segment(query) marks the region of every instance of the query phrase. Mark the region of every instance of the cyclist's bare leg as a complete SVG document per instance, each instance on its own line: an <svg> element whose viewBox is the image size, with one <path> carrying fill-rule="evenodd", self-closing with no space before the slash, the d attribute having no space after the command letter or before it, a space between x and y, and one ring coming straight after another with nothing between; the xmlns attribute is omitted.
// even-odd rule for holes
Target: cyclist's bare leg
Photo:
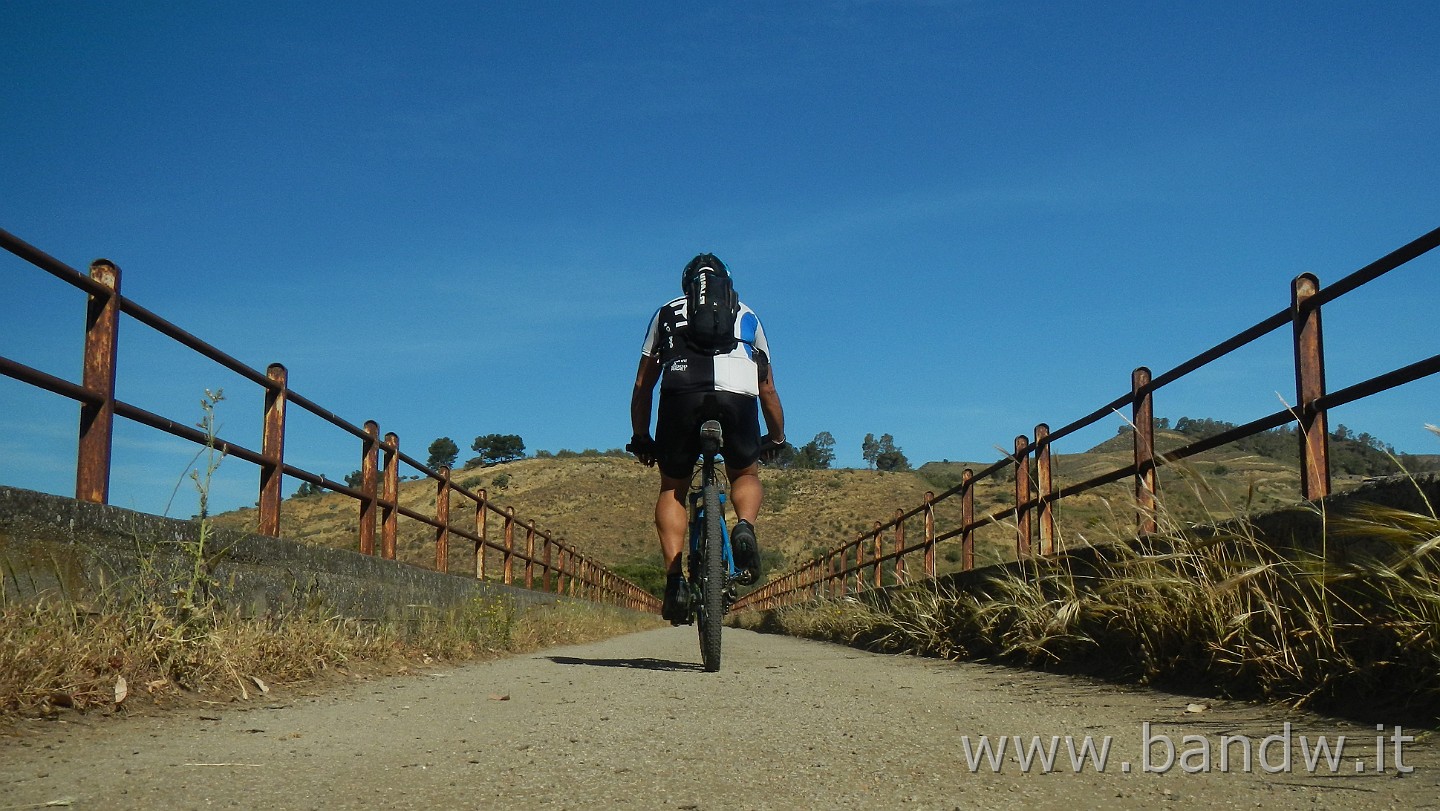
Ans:
<svg viewBox="0 0 1440 811"><path fill-rule="evenodd" d="M725 468L730 482L729 498L738 518L746 520L753 525L757 517L763 498L763 489L758 476L759 462L745 468Z"/></svg>
<svg viewBox="0 0 1440 811"><path fill-rule="evenodd" d="M673 479L662 475L660 492L655 506L655 523L662 549L665 569L668 573L680 573L681 555L684 545L688 519L688 514L684 501L689 485L689 479Z"/></svg>

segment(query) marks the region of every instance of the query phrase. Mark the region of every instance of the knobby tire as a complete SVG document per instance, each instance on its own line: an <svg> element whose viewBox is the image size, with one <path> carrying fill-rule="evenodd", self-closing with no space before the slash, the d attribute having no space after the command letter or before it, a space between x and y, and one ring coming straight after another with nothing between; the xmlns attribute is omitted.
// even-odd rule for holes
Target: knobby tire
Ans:
<svg viewBox="0 0 1440 811"><path fill-rule="evenodd" d="M701 603L698 625L703 666L706 672L718 672L721 661L721 631L723 623L726 574L723 557L722 512L718 487L713 481L703 486L703 501L705 513L705 524L701 547L702 566L701 575Z"/></svg>

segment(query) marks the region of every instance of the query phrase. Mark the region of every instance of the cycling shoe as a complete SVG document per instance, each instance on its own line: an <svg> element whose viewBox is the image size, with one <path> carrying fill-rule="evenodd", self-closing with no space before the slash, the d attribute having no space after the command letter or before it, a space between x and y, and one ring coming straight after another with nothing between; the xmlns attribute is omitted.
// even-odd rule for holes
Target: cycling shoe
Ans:
<svg viewBox="0 0 1440 811"><path fill-rule="evenodd" d="M668 578L661 612L662 618L676 625L689 623L690 610L690 588L684 577L679 574L670 574Z"/></svg>
<svg viewBox="0 0 1440 811"><path fill-rule="evenodd" d="M730 538L736 567L739 571L738 582L744 585L749 585L759 581L761 573L761 565L758 545L753 526L747 521L740 519L731 531Z"/></svg>

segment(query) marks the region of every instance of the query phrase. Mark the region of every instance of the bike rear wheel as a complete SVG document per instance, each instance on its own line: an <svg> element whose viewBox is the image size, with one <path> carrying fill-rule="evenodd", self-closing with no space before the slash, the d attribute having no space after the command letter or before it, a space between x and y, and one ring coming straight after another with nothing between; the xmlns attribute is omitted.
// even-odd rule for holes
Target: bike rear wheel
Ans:
<svg viewBox="0 0 1440 811"><path fill-rule="evenodd" d="M726 567L723 557L722 514L718 485L709 481L702 487L705 514L704 531L700 546L702 567L700 583L701 601L698 613L698 627L703 667L706 672L717 672L721 667L721 632L725 607Z"/></svg>

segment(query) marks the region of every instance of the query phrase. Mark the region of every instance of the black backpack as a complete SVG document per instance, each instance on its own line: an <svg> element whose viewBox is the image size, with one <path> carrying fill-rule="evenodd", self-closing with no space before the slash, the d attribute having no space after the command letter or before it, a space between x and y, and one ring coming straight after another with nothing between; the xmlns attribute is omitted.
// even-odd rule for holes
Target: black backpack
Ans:
<svg viewBox="0 0 1440 811"><path fill-rule="evenodd" d="M703 254L696 257L686 266L682 282L687 302L687 327L681 331L684 340L692 350L703 354L720 355L733 351L738 342L735 336L735 325L739 310L739 301L727 268L718 258L711 254Z"/></svg>

